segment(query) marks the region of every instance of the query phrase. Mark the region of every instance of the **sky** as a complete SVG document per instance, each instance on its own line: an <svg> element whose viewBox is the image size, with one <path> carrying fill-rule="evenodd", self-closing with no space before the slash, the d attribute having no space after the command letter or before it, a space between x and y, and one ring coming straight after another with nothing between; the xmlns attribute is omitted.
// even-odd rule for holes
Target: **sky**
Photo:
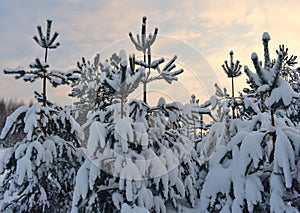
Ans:
<svg viewBox="0 0 300 213"><path fill-rule="evenodd" d="M242 65L246 65L254 70L250 57L252 52L256 52L261 60L263 59L263 50L261 38L264 31L271 35L270 48L271 58L276 58L276 50L279 44L285 44L289 49L290 54L299 55L300 47L300 20L299 16L300 6L299 2L295 0L274 0L270 1L254 0L249 1L223 0L202 1L196 0L178 1L180 0L166 1L157 0L149 1L140 1L136 0L116 1L92 0L87 1L73 0L60 0L44 1L30 0L22 1L0 0L0 98L21 100L28 101L33 98L33 90L41 91L41 81L32 84L23 82L3 73L3 68L13 68L19 65L28 66L36 57L44 58L44 50L35 43L32 37L37 34L36 26L41 25L45 30L47 18L53 20L52 30L60 33L58 40L62 45L58 48L50 51L48 60L51 70L67 71L76 67L76 63L84 57L90 61L99 52L102 60L110 57L110 55L123 49L129 54L141 55L129 40L128 33L131 32L135 35L140 32L141 21L143 16L147 16L147 33L153 32L156 26L159 30L159 34L152 48L153 57L163 57L168 60L177 54L176 68L184 68L185 72L179 76L179 81L171 85L163 81L152 83L148 86L149 94L149 103L152 105L156 104L159 97L163 96L169 101L180 101L186 104L190 99L190 95L194 94L203 102L214 94L214 84L217 83L231 91L231 81L226 76L221 66L225 60L229 60L229 51L234 50L234 60L240 60ZM63 105L71 105L73 100L66 95L72 90L66 86L54 89L48 88L49 99ZM241 77L235 79L236 91L241 91L246 85L246 77L244 73ZM138 89L132 96L139 99L142 89Z"/></svg>

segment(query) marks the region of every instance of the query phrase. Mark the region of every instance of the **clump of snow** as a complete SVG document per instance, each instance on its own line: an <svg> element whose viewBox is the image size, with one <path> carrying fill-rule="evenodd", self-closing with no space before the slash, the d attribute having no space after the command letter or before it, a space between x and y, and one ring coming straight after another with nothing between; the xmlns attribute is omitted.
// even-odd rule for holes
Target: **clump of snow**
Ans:
<svg viewBox="0 0 300 213"><path fill-rule="evenodd" d="M262 202L262 193L264 190L264 188L259 177L255 175L249 175L247 178L245 186L245 196L247 200L247 203L248 211L252 212L254 208L254 204L255 205Z"/></svg>
<svg viewBox="0 0 300 213"><path fill-rule="evenodd" d="M123 205L122 203L121 213L151 213L145 208L136 206L130 207L128 204L124 203Z"/></svg>
<svg viewBox="0 0 300 213"><path fill-rule="evenodd" d="M11 115L7 117L5 124L5 125L2 130L1 133L0 139L4 139L6 137L10 130L16 122L18 118L19 118L21 114L26 113L26 111L27 111L29 107L27 106L22 106L20 107L14 111Z"/></svg>
<svg viewBox="0 0 300 213"><path fill-rule="evenodd" d="M279 77L277 87L272 90L271 94L266 101L267 106L271 106L277 103L281 100L282 100L282 102L286 107L290 105L294 96L295 97L296 93L292 90L291 86L281 77Z"/></svg>
<svg viewBox="0 0 300 213"><path fill-rule="evenodd" d="M103 123L96 121L95 121L91 124L90 129L90 131L88 140L87 145L87 150L90 156L94 155L97 150L97 148L99 148L103 149L106 144L105 138L106 134L106 129Z"/></svg>
<svg viewBox="0 0 300 213"><path fill-rule="evenodd" d="M148 145L148 135L146 131L144 123L140 122L135 122L133 125L133 130L135 137L135 141L139 144L145 149Z"/></svg>
<svg viewBox="0 0 300 213"><path fill-rule="evenodd" d="M230 197L229 194L230 190L231 178L231 170L227 168L224 168L220 165L218 165L211 169L207 175L205 183L204 182L203 188L201 192L201 206L202 212L206 212L210 202L214 203L217 197L217 193L221 193L227 196L225 197Z"/></svg>
<svg viewBox="0 0 300 213"><path fill-rule="evenodd" d="M279 173L283 172L285 180L285 184L287 188L291 188L292 186L292 172L295 171L296 167L295 162L295 156L293 148L286 135L279 129L278 128L275 146L275 151L274 155L275 157L274 168L274 172Z"/></svg>
<svg viewBox="0 0 300 213"><path fill-rule="evenodd" d="M164 202L160 196L154 196L153 200L154 204L154 208L155 212L164 213L166 213L167 212Z"/></svg>
<svg viewBox="0 0 300 213"><path fill-rule="evenodd" d="M115 126L115 132L114 134L116 139L120 142L122 150L125 154L128 150L128 142L133 142L134 138L133 130L132 125L132 121L130 118L126 117L127 118L119 119L117 122Z"/></svg>
<svg viewBox="0 0 300 213"><path fill-rule="evenodd" d="M129 201L133 201L134 197L134 190L136 189L140 189L141 187L141 182L142 177L138 169L134 163L129 159L127 157L126 162L126 164L122 170L120 174L120 178L119 187L120 190L125 190L126 194L126 199Z"/></svg>
<svg viewBox="0 0 300 213"><path fill-rule="evenodd" d="M32 173L32 169L31 165L30 156L25 155L20 159L17 162L17 167L16 171L17 177L17 181L18 185L22 185L24 179L26 175L28 179L31 179L33 177Z"/></svg>
<svg viewBox="0 0 300 213"><path fill-rule="evenodd" d="M262 38L263 41L267 41L271 40L271 38L268 32L264 32Z"/></svg>

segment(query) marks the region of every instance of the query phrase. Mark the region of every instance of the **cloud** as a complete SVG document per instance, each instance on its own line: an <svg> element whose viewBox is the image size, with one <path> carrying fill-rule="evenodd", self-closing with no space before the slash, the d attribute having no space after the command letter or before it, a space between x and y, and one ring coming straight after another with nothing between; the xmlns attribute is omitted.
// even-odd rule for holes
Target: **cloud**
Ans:
<svg viewBox="0 0 300 213"><path fill-rule="evenodd" d="M300 31L297 27L300 23L298 12L300 7L297 1L289 1L275 0L271 2L255 0L249 1L222 0L218 1L158 1L139 1L135 0L123 1L70 1L54 1L48 2L31 0L25 1L17 1L1 0L0 5L0 26L2 30L0 36L0 69L22 65L27 65L37 57L43 57L43 50L34 43L32 37L36 32L36 24L45 27L47 17L54 20L53 29L60 33L59 41L63 44L56 50L50 51L49 60L52 69L65 70L73 68L81 57L92 59L96 53L101 52L104 58L124 47L128 53L133 52L137 53L128 38L128 31L135 33L140 32L141 19L145 14L148 18L148 32L152 32L155 27L159 28L159 36L152 50L156 54L171 57L177 53L179 65L185 67L187 71L180 78L181 82L188 85L188 91L198 94L203 94L201 84L211 85L209 90L213 90L213 83L218 80L223 86L230 87L230 83L227 79L221 67L224 61L228 59L228 53L232 48L235 52L235 58L240 60L242 64L252 66L250 56L253 51L257 52L260 58L264 57L261 42L261 36L264 31L269 31L272 38L270 45L271 56L276 58L275 51L280 43L285 43L289 48L291 53L296 55L300 45L299 39ZM27 87L24 83L15 81L12 77L5 77L1 73L0 96L14 96L25 99L33 93L33 89L39 89L39 84ZM67 93L67 88L51 91L57 100L63 100ZM241 90L245 85L245 75L237 80L237 89ZM172 87L161 84L161 90ZM17 85L8 91L10 85Z"/></svg>

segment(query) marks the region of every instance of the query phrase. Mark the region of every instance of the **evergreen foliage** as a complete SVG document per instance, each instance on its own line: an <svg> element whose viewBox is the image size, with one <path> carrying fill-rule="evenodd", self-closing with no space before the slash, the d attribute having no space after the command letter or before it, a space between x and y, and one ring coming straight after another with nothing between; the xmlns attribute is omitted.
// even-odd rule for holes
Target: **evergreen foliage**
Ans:
<svg viewBox="0 0 300 213"><path fill-rule="evenodd" d="M2 129L0 139L4 140L9 134L24 133L24 137L17 142L12 147L5 149L4 155L0 163L0 173L5 176L1 184L1 196L0 207L1 211L8 209L18 212L43 212L47 211L60 212L70 211L70 203L75 181L75 175L82 158L81 151L77 148L80 144L79 139L83 139L83 133L79 125L72 116L68 107L62 108L58 106L46 99L45 84L43 84L43 96L36 92L38 102L42 102L42 106L38 104L33 104L30 106L21 106L14 111L7 119L4 128ZM48 79L54 87L72 82L79 77L74 74L78 71L72 70L68 72L48 71L49 65L42 62L37 58L34 63L31 63L28 70L18 67L14 69L5 69L4 74L14 74L16 79L22 79L27 82L33 82L38 79ZM56 32L52 38L49 37L50 31L51 21L48 21L47 36L43 37L41 32L41 28L37 27L41 38L41 46L47 48L53 48L58 45L51 46L53 41L57 36Z"/></svg>

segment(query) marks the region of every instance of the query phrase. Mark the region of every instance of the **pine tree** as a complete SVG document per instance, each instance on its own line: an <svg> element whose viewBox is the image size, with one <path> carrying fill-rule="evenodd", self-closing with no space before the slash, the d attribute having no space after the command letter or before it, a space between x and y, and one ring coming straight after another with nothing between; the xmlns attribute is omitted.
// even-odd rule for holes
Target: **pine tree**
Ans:
<svg viewBox="0 0 300 213"><path fill-rule="evenodd" d="M5 153L3 158L0 163L0 173L5 175L1 187L1 195L2 199L0 204L1 210L10 209L17 212L43 212L47 211L56 212L64 212L69 210L74 181L74 177L81 160L81 152L76 148L80 144L79 139L83 137L83 133L79 125L72 116L68 107L62 108L49 101L46 96L46 87L45 80L48 80L54 87L70 83L78 78L76 69L67 72L53 71L49 70L49 64L41 61L37 58L34 62L29 65L29 70L19 67L12 69L5 69L3 73L15 75L15 79L22 79L26 82L33 82L39 79L43 80L42 95L36 91L37 99L43 105L35 104L31 106L22 106L15 110L7 119L4 127L1 133L0 139L3 140L10 134L14 134L19 132L23 132L25 136L12 147L5 149ZM57 47L53 43L58 34L56 32L53 37L50 37L50 28L52 21L48 20L47 35L43 35L40 26L38 28L40 39L34 38L42 47L46 48L45 61L47 60L47 49Z"/></svg>
<svg viewBox="0 0 300 213"><path fill-rule="evenodd" d="M51 30L52 20L47 20L47 26L46 35L43 34L41 26L37 26L38 36L35 35L33 38L39 46L40 46L45 49L45 51L44 62L47 63L48 55L48 50L50 49L54 49L58 47L60 45L59 42L55 43L54 43L59 34L60 33L55 32L53 36L51 36ZM46 106L47 101L46 90L47 75L45 70L43 70L43 73L38 73L42 76L43 84L43 91L42 96L43 94L42 103L43 101L43 106Z"/></svg>
<svg viewBox="0 0 300 213"><path fill-rule="evenodd" d="M186 104L184 107L183 112L184 110L183 114L185 118L185 126L186 126L188 130L188 136L190 135L189 126L192 126L193 134L193 139L196 141L200 141L202 140L204 135L204 131L207 131L210 126L210 124L205 124L203 115L207 115L211 116L211 110L207 109L208 105L204 105L199 103L199 99L196 99L196 97L193 93L191 96L190 104ZM197 135L197 129L201 130L200 131L200 136L199 133Z"/></svg>
<svg viewBox="0 0 300 213"><path fill-rule="evenodd" d="M255 52L251 56L256 73L251 72L249 68L245 65L245 71L253 88L262 94L265 109L263 112L257 111L250 120L241 120L237 119L231 122L230 131L231 136L230 140L217 146L211 156L208 162L209 170L201 192L201 212L208 212L215 211L220 212L241 212L245 211L254 212L298 212L299 175L294 174L299 165L298 152L300 132L294 128L289 126L289 123L283 118L276 117L276 110L290 105L293 98L299 98L299 94L295 93L290 86L279 74L282 68L283 58L283 53L278 50L278 57L272 67L269 55L268 43L271 37L266 33L263 34L264 56L264 68L259 61Z"/></svg>
<svg viewBox="0 0 300 213"><path fill-rule="evenodd" d="M157 106L150 107L145 101L127 98L135 90L140 82L145 83L146 78L148 83L153 80L164 79L170 82L175 79L175 73L169 72L175 67L173 58L162 70L158 67L164 61L161 59L151 62L151 58L148 54L148 64L143 61L136 60L134 55L130 55L128 59L124 51L119 54L113 54L110 59L100 63L98 91L98 100L110 94L110 101L99 101L99 105L85 125L89 127L89 135L87 145L87 158L77 173L76 182L73 198L72 211L77 212L85 211L94 212L108 212L124 210L152 212L166 212L168 205L180 210L181 205L179 200L184 199L194 208L200 184L197 175L197 154L194 148L194 142L185 137L184 126L190 116L199 116L199 107L195 105L189 106L183 106L179 102L167 103L162 97ZM151 69L159 70L159 76L147 77L149 69L149 63ZM145 34L145 18L141 34ZM147 48L141 49L146 55ZM202 113L210 113L207 109ZM179 70L178 74L183 71Z"/></svg>
<svg viewBox="0 0 300 213"><path fill-rule="evenodd" d="M234 55L233 51L230 51L230 66L226 60L222 66L223 69L227 75L228 78L231 78L231 82L232 88L231 86L232 94L232 98L231 102L232 110L232 118L234 119L236 118L235 111L236 105L235 101L234 88L234 78L235 78L241 75L242 73L240 70L242 66L241 64L240 66L240 61L237 60L235 64L233 61L233 55Z"/></svg>
<svg viewBox="0 0 300 213"><path fill-rule="evenodd" d="M290 85L295 92L299 93L300 92L299 81L300 83L299 68L294 67L297 63L296 58L297 60L297 56L293 55L289 56L288 52L288 48L287 47L286 49L284 45L279 45L279 49L275 51L277 52L281 51L283 54L283 61L282 68L280 74ZM299 125L300 120L299 113L299 99L293 99L291 104L288 108L280 109L282 110L277 110L276 114L282 117L288 117L295 126Z"/></svg>
<svg viewBox="0 0 300 213"><path fill-rule="evenodd" d="M100 81L99 76L100 70L100 66L99 62L100 60L100 56L98 53L94 58L93 63L89 61L82 57L82 62L77 62L77 66L80 71L80 78L74 82L71 86L72 86L72 92L68 95L77 99L73 103L73 107L74 107L73 111L75 111L75 118L81 125L85 123L87 119L87 115L93 111L94 111L97 106L97 96L99 88Z"/></svg>
<svg viewBox="0 0 300 213"><path fill-rule="evenodd" d="M176 66L174 63L177 58L176 54L162 69L158 66L165 61L164 57L157 60L152 61L152 54L151 47L155 41L158 33L158 28L156 28L152 36L151 32L148 36L146 30L146 22L147 18L144 16L142 20L141 35L137 34L136 39L135 39L130 31L129 35L130 39L135 46L137 50L143 52L143 61L136 60L137 64L142 66L146 69L145 74L141 82L143 85L143 101L147 104L147 84L155 80L163 79L170 84L174 81L179 80L176 76L182 73L184 69L180 69L176 71L172 71ZM159 73L156 75L151 75L151 69L155 70Z"/></svg>

